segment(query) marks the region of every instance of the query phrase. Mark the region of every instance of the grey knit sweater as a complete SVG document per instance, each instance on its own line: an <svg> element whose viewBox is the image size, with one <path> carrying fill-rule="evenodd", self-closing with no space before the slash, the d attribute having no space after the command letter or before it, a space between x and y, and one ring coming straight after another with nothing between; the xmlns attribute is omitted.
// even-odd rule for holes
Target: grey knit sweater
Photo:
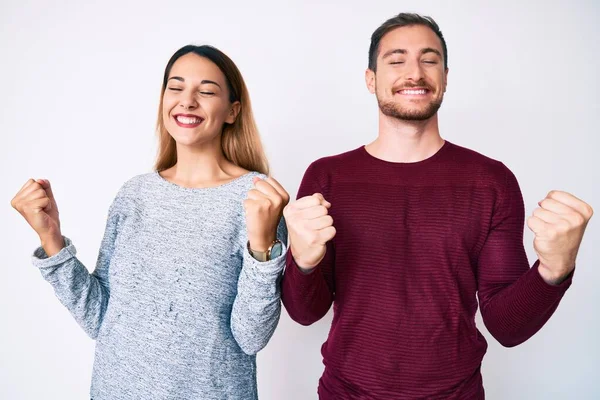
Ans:
<svg viewBox="0 0 600 400"><path fill-rule="evenodd" d="M35 251L33 261L44 277L54 288L56 295L90 337L96 339L96 350L90 396L95 400L138 399L257 399L256 353L264 347L274 332L280 316L280 297L279 280L285 263L285 254L272 261L258 262L250 256L246 248L247 239L243 202L255 176L265 176L252 172L215 188L192 189L180 187L165 180L156 172L133 178L122 187L110 208L107 224L95 270L92 275L76 257L75 246L66 238L66 247L51 258L40 248ZM286 243L287 232L282 219L278 231L278 238Z"/></svg>

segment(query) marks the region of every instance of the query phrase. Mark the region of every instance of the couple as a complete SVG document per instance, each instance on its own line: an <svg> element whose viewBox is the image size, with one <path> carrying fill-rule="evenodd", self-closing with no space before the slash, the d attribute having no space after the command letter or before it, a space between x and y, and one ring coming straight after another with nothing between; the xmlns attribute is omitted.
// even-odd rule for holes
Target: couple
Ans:
<svg viewBox="0 0 600 400"><path fill-rule="evenodd" d="M319 399L484 399L480 366L487 347L474 322L479 298L483 319L491 334L505 346L519 345L538 331L553 313L572 280L577 252L593 209L569 193L552 190L526 222L535 235L534 246L539 258L530 269L523 246L524 205L516 177L502 164L440 138L437 115L447 85L447 47L438 26L431 18L401 13L382 24L372 35L365 83L380 105L378 139L358 149L314 162L304 176L295 203L276 180L268 176L268 167L252 114L248 92L237 66L219 50L208 46L185 46L170 58L164 74L158 120L160 143L155 172L133 178L122 186L111 207L96 267L91 275L76 257L75 246L61 232L57 206L48 180L29 180L11 202L38 234L42 243L32 260L83 329L97 341L91 392L92 399L257 399L255 354L266 345L278 324L281 300L294 321L308 325L322 318L334 304L333 325L322 351L326 367L318 387Z"/></svg>

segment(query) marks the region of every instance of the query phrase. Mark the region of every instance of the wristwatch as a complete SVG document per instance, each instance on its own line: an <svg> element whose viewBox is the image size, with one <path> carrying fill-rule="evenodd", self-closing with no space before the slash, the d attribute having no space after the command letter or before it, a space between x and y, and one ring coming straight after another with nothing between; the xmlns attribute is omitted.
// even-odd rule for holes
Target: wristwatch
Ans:
<svg viewBox="0 0 600 400"><path fill-rule="evenodd" d="M283 249L283 243L277 239L273 241L273 242L266 251L263 252L254 250L251 249L249 241L248 240L247 247L249 252L252 257L258 261L262 262L269 261L278 257L281 256Z"/></svg>

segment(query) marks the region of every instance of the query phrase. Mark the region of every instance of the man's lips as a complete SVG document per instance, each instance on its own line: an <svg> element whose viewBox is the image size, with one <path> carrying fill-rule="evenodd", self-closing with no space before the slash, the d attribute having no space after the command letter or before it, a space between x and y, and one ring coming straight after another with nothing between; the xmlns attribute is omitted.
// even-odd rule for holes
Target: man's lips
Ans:
<svg viewBox="0 0 600 400"><path fill-rule="evenodd" d="M403 88L396 91L394 92L401 95L419 96L423 96L428 94L431 93L431 90L427 88L423 87L414 87L410 88Z"/></svg>

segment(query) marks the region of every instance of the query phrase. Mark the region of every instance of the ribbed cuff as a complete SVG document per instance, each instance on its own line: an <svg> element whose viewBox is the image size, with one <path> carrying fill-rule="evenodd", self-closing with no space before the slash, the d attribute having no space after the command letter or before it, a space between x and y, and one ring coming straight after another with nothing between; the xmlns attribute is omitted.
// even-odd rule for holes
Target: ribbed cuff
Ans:
<svg viewBox="0 0 600 400"><path fill-rule="evenodd" d="M69 238L63 236L65 247L62 248L60 252L51 257L49 257L41 246L36 249L33 253L32 258L32 263L35 267L39 268L43 268L54 267L63 263L76 256L76 249Z"/></svg>
<svg viewBox="0 0 600 400"><path fill-rule="evenodd" d="M246 268L249 268L249 272L254 276L262 276L269 280L275 279L279 277L283 271L288 250L286 245L282 242L282 254L276 258L271 260L262 262L257 260L251 255L247 249L244 249L243 254L243 261Z"/></svg>
<svg viewBox="0 0 600 400"><path fill-rule="evenodd" d="M321 277L320 265L317 265L310 273L306 274L301 271L293 257L291 251L288 251L286 262L286 266L285 271L286 279L293 281L295 285L303 288L307 288L312 287L314 282L320 279Z"/></svg>
<svg viewBox="0 0 600 400"><path fill-rule="evenodd" d="M540 262L537 260L528 272L526 290L529 301L533 301L536 303L540 303L545 305L550 304L560 299L567 289L571 286L575 270L573 270L565 280L558 285L552 285L544 281L538 270Z"/></svg>

